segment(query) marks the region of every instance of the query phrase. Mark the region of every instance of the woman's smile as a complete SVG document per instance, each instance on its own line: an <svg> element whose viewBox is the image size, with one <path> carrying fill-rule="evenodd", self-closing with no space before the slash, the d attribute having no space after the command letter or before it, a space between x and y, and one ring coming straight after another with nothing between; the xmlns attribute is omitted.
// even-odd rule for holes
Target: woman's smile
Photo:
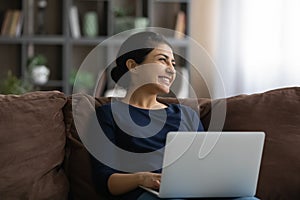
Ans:
<svg viewBox="0 0 300 200"><path fill-rule="evenodd" d="M158 82L169 87L171 85L173 78L172 78L165 76L158 76Z"/></svg>

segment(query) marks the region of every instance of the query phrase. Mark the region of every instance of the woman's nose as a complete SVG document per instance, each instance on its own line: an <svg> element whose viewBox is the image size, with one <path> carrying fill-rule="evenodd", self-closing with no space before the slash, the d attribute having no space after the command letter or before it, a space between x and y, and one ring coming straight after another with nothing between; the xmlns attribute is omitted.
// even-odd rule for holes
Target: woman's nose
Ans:
<svg viewBox="0 0 300 200"><path fill-rule="evenodd" d="M176 71L173 66L171 67L166 68L166 72L170 74L176 74Z"/></svg>

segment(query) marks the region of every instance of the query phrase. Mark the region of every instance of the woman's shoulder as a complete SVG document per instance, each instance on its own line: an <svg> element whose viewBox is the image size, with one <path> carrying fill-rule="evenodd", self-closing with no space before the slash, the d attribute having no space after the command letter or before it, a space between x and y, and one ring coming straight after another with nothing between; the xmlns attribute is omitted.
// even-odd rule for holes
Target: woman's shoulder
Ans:
<svg viewBox="0 0 300 200"><path fill-rule="evenodd" d="M112 107L114 105L120 105L121 104L119 100L112 100L110 101L105 103L100 105L101 106L99 106L96 108L103 109L108 109Z"/></svg>
<svg viewBox="0 0 300 200"><path fill-rule="evenodd" d="M194 117L198 118L199 116L199 112L198 112L191 107L186 105L180 104L169 104L169 107L171 111L172 113L172 111L177 113L181 113L182 117L183 116L194 118Z"/></svg>
<svg viewBox="0 0 300 200"><path fill-rule="evenodd" d="M113 101L106 103L99 106L95 109L98 114L100 112L111 113L113 109L116 110L117 110L123 106L122 103L121 103L118 101Z"/></svg>
<svg viewBox="0 0 300 200"><path fill-rule="evenodd" d="M119 109L113 106L117 103L115 102L109 102L104 104L103 104L99 106L95 109L96 113L99 116L112 118L111 117L113 109L117 109L117 110Z"/></svg>
<svg viewBox="0 0 300 200"><path fill-rule="evenodd" d="M104 111L111 110L111 102L110 102L103 104L97 107L96 106L96 111Z"/></svg>
<svg viewBox="0 0 300 200"><path fill-rule="evenodd" d="M181 104L177 104L173 103L174 104L168 104L168 107L171 108L175 109L179 111L185 111L194 113L195 112L196 114L196 111L192 108L189 106Z"/></svg>

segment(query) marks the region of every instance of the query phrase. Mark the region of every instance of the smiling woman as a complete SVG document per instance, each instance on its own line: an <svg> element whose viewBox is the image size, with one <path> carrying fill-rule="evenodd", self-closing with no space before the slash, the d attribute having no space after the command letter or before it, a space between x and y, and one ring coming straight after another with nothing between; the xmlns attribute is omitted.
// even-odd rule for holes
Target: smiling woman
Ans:
<svg viewBox="0 0 300 200"><path fill-rule="evenodd" d="M169 93L176 74L174 57L172 47L164 38L162 35L152 32L141 32L130 36L121 46L117 56L116 62L117 66L112 71L112 77L115 82L128 90L124 98L112 98L111 101L96 108L96 125L98 129L92 129L91 133L101 137L100 139L94 140L91 148L101 148L98 153L94 153L91 157L93 176L96 186L101 192L111 197L116 197L123 200L159 200L160 198L149 194L144 188L159 189L160 187L164 150L166 143L167 134L172 131L174 132L181 131L185 132L194 131L204 131L203 127L197 112L190 107L176 103L163 103L157 100L157 95ZM183 176L187 172L183 170L182 172ZM254 198L246 198L249 200Z"/></svg>
<svg viewBox="0 0 300 200"><path fill-rule="evenodd" d="M111 141L112 145L99 141L99 145L107 147L104 151L106 154L104 160L98 160L92 157L92 163L95 182L99 189L110 196L118 196L122 199L134 200L137 199L145 199L142 194L146 192L137 186L141 186L158 189L160 185L163 151L165 145L167 133L171 131L203 131L203 127L197 113L190 108L179 104L165 104L158 101L156 97L160 94L166 94L170 92L170 88L176 77L175 62L172 47L163 36L153 32L141 32L130 36L121 46L117 56L116 62L117 66L113 68L111 74L114 81L119 85L126 88L127 92L124 98L113 99L110 103L104 105L96 109L98 120L104 135ZM134 158L129 156L134 155Z"/></svg>

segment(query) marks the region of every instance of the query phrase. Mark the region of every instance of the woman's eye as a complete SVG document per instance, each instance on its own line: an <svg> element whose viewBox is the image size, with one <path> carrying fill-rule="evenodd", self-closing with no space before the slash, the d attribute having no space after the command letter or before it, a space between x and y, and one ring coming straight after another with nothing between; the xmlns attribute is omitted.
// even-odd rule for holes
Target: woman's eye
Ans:
<svg viewBox="0 0 300 200"><path fill-rule="evenodd" d="M167 58L162 57L158 59L160 61L164 63L168 63L169 61L168 62ZM173 61L172 60L170 64L174 67L176 66L176 63Z"/></svg>
<svg viewBox="0 0 300 200"><path fill-rule="evenodd" d="M162 61L166 62L166 59L164 58L159 58L160 61Z"/></svg>

